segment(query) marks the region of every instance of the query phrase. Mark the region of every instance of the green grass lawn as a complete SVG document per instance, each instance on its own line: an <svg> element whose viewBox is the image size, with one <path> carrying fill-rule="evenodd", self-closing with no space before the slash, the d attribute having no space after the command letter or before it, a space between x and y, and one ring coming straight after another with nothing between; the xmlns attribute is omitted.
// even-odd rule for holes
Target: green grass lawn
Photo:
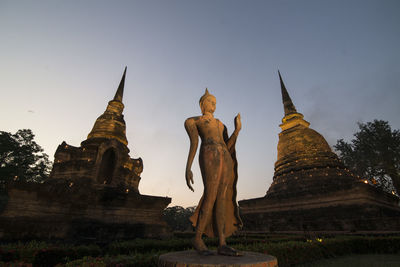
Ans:
<svg viewBox="0 0 400 267"><path fill-rule="evenodd" d="M298 265L298 267L331 267L335 266L346 267L400 267L400 254L367 254L365 255L352 255L346 256L330 259L325 259L302 265Z"/></svg>

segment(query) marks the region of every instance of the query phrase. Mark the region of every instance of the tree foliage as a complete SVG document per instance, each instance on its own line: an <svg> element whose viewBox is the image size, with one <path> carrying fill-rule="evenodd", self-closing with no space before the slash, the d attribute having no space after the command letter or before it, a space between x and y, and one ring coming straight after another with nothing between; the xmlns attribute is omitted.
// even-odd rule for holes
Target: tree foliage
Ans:
<svg viewBox="0 0 400 267"><path fill-rule="evenodd" d="M44 153L42 148L34 140L34 135L30 129L25 129L19 130L14 134L8 132L0 131L0 184L2 187L6 183L12 180L16 180L30 182L42 182L49 176L51 165L51 163L48 158L48 155Z"/></svg>
<svg viewBox="0 0 400 267"><path fill-rule="evenodd" d="M392 130L388 122L381 120L375 120L372 122L362 123L358 123L359 131L354 134L354 137L349 144L342 139L338 140L334 148L340 153L339 156L347 166L359 175L366 178L373 184L388 192L392 192L394 188L400 194L400 130Z"/></svg>
<svg viewBox="0 0 400 267"><path fill-rule="evenodd" d="M167 223L172 230L175 231L188 231L192 230L192 226L190 221L189 220L190 216L194 213L195 207L192 207L184 208L180 206L172 206L174 207L169 207L164 210L163 213L163 218Z"/></svg>

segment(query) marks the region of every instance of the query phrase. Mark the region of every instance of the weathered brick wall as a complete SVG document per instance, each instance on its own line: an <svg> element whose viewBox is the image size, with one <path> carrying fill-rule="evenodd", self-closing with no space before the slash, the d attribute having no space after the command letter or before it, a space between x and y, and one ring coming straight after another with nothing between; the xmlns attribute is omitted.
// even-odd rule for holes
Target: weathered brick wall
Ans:
<svg viewBox="0 0 400 267"><path fill-rule="evenodd" d="M239 201L240 208L245 230L273 232L289 232L293 231L297 232L308 231L334 232L375 231L400 231L400 214L399 199L393 195L382 192L371 186L360 184L359 186L351 188L344 188L343 190L332 193L326 192L317 196L303 196L299 197L293 196L286 199L272 198L266 197L255 199Z"/></svg>
<svg viewBox="0 0 400 267"><path fill-rule="evenodd" d="M9 199L5 209L0 216L0 238L7 239L36 238L42 239L53 238L61 238L66 239L75 238L80 235L103 239L119 237L123 238L164 236L168 234L166 224L161 217L163 209L170 203L170 198L157 197L142 195L135 192L122 192L115 188L96 188L92 186L84 190L88 194L81 194L57 183L58 186L17 184L8 189ZM59 191L52 191L54 188Z"/></svg>

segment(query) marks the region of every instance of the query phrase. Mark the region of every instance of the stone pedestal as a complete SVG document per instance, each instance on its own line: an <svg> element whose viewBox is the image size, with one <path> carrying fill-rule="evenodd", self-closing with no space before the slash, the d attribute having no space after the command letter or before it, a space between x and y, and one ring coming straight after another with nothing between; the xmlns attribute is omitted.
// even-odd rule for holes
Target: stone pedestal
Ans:
<svg viewBox="0 0 400 267"><path fill-rule="evenodd" d="M273 256L259 253L251 252L244 252L243 251L244 255L239 257L227 256L218 255L214 250L214 255L206 256L202 256L193 250L173 252L161 255L159 258L158 265L160 267L202 267L200 266L214 267L277 267L278 265L277 259Z"/></svg>

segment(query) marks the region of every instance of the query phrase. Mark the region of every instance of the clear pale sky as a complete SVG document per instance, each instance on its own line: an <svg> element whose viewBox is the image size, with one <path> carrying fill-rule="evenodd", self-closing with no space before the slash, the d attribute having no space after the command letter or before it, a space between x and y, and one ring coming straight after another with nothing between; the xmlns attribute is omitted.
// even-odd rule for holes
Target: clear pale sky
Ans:
<svg viewBox="0 0 400 267"><path fill-rule="evenodd" d="M356 123L380 119L387 120L394 129L400 129L400 1L379 0L341 1L286 1L244 1L222 0L208 1L174 0L154 1L8 1L0 0L0 130L15 133L18 129L31 128L36 136L36 140L52 159L58 145L65 140L69 145L78 146L87 137L97 117L101 115L117 89L124 67L128 65L124 98L128 145L131 157L143 157L144 169L139 189L142 194L173 197L171 205L191 206L197 204L203 189L197 158L193 165L195 193L186 188L184 173L189 146L189 140L183 125L185 119L200 114L198 101L207 86L217 99L216 117L226 124L230 134L233 130L233 119L237 113L241 112L243 127L237 142L237 153L239 165L238 200L264 196L271 183L276 159L279 128L283 113L277 69L280 69L288 91L297 109L311 123L310 127L321 133L332 147L340 137L349 140L358 128Z"/></svg>

